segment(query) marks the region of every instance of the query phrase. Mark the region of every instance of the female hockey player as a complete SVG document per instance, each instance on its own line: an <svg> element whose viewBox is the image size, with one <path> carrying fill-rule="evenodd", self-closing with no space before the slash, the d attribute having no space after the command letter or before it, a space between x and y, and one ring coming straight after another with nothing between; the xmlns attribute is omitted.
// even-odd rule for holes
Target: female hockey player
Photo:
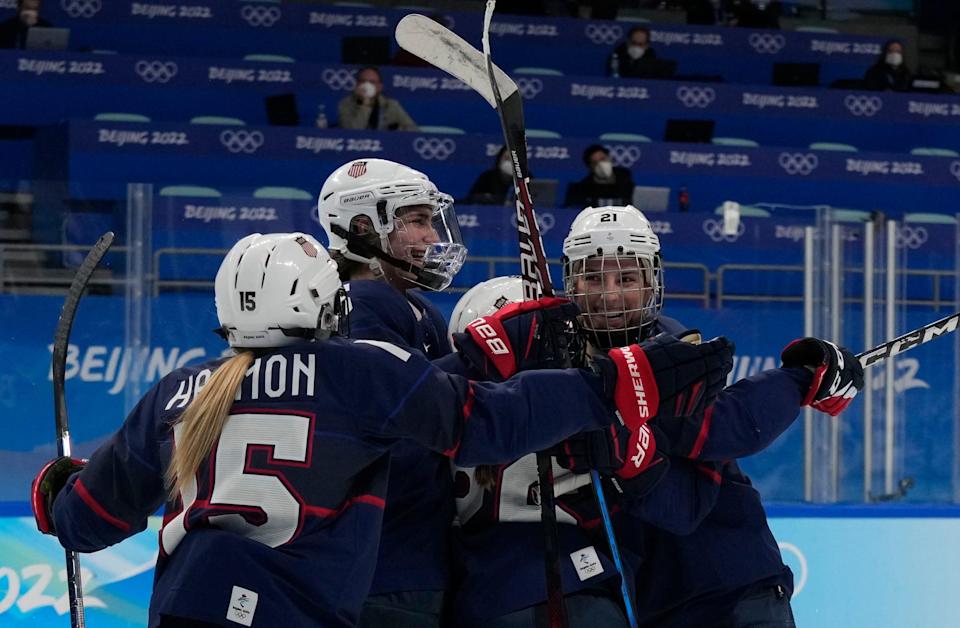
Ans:
<svg viewBox="0 0 960 628"><path fill-rule="evenodd" d="M350 161L335 170L325 181L318 202L318 215L351 300L351 337L390 342L434 360L450 354L446 322L435 306L419 290L442 290L450 284L466 257L451 197L439 191L425 174L395 162L373 158ZM405 440L394 447L376 571L360 624L365 628L429 628L439 626L450 579L449 531L454 511L448 459L412 440Z"/></svg>
<svg viewBox="0 0 960 628"><path fill-rule="evenodd" d="M538 480L535 457L531 454L503 466L455 469L458 523L455 534L459 572L454 624L463 628L538 628L547 617L540 506L530 495L535 494ZM625 628L629 625L621 600L620 581L605 539L589 475L573 473L555 464L554 473L564 601L570 628ZM604 488L620 509L679 533L691 531L714 504L718 486L691 461L679 460L672 463L656 457L645 472L629 479L603 479ZM449 323L454 332L468 332L468 325L479 317L495 317L509 304L523 300L520 277L499 277L474 286L456 304ZM621 443L600 432L593 432L587 442L580 441L581 451L590 450L589 465L607 476L624 454ZM729 352L718 361L712 390L704 395L705 402L713 401L733 363ZM562 461L572 454L566 446L555 452ZM453 334L460 345L466 340L462 334Z"/></svg>
<svg viewBox="0 0 960 628"><path fill-rule="evenodd" d="M716 504L696 529L688 535L677 535L629 516L622 519L619 533L624 545L637 552L636 601L641 626L698 627L794 626L790 602L793 575L783 563L758 494L733 459L760 451L782 433L807 405L835 416L847 407L863 384L862 367L848 350L818 339L806 338L790 343L782 353L783 367L760 373L728 386L711 406L688 421L652 421L667 435L672 457L717 463L721 472L712 474L719 486ZM565 293L581 307L581 322L592 348L598 352L661 334L683 334L685 326L661 314L663 298L663 271L659 240L642 212L630 206L586 208L574 221L563 246ZM580 461L579 469L589 468L589 461Z"/></svg>
<svg viewBox="0 0 960 628"><path fill-rule="evenodd" d="M298 233L247 236L231 249L216 275L215 290L220 331L237 353L232 357L181 368L162 378L141 400L122 426L86 463L61 456L43 467L33 483L31 501L39 530L57 535L63 547L82 552L96 551L144 529L149 515L166 504L150 612L150 626L355 626L372 578L392 444L407 437L462 464L500 462L546 446L577 431L611 427L615 410L635 429L642 427L641 405L625 395L637 385L659 390L658 380L647 373L632 376L615 354L601 359L597 373L576 369L524 372L505 385L474 382L442 372L420 356L388 343L334 337L346 322L345 299L335 264L313 237ZM570 409L558 417L557 406Z"/></svg>

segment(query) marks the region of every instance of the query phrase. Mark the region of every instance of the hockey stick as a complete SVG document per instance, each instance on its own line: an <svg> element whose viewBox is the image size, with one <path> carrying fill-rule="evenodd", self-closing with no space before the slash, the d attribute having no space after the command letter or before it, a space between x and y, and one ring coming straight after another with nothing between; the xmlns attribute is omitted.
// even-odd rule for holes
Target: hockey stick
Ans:
<svg viewBox="0 0 960 628"><path fill-rule="evenodd" d="M928 342L943 335L956 331L960 320L960 312L957 312L881 344L856 356L860 360L862 367L867 368Z"/></svg>
<svg viewBox="0 0 960 628"><path fill-rule="evenodd" d="M497 0L487 0L482 33L482 44L488 77L504 135L505 145L512 158L522 285L525 300L533 300L541 296L553 296L554 292L534 210L528 187L529 179L525 130L522 107L522 95L516 90L504 100L499 88L497 75L493 65L489 40L489 30ZM547 595L547 625L551 628L567 628L568 622L563 593L559 549L559 533L556 514L556 503L552 457L544 452L537 452L536 457L540 495L541 520L544 532L545 572Z"/></svg>
<svg viewBox="0 0 960 628"><path fill-rule="evenodd" d="M543 294L552 294L552 285L528 188L526 142L523 120L522 99L515 82L492 62L489 53L489 27L493 7L488 4L484 27L484 54L445 27L426 17L414 14L405 16L396 27L396 40L401 47L466 83L485 99L500 115L506 143L514 165L514 181L517 200L517 218L521 257L521 270L525 299L536 298L543 280ZM546 482L542 471L547 471L547 478L552 478L552 465L542 465L538 455L538 473L540 477L542 516L546 534L546 571L551 625L565 625L561 584L559 580L558 545L556 538L556 516L554 508L548 506L548 500L554 501L552 480ZM631 597L598 473L592 470L591 478L615 567L621 577L621 590L630 626L636 626ZM555 537L550 539L551 529Z"/></svg>
<svg viewBox="0 0 960 628"><path fill-rule="evenodd" d="M113 242L114 233L108 231L101 236L91 249L77 271L68 290L55 331L52 355L52 374L58 456L71 456L71 445L65 396L65 368L69 339L78 304L93 272ZM66 579L70 608L71 628L84 628L85 622L80 563L78 553L67 549L65 553L66 567Z"/></svg>

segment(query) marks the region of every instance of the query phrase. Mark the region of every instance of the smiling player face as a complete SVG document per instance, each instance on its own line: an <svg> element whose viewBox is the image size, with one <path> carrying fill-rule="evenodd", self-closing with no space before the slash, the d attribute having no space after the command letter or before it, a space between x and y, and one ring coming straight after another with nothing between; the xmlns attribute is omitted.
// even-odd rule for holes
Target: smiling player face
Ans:
<svg viewBox="0 0 960 628"><path fill-rule="evenodd" d="M572 296L584 315L583 323L588 329L613 331L639 326L643 320L645 306L653 300L652 271L636 256L620 257L591 257L583 262L582 272L578 274L574 283L575 292Z"/></svg>

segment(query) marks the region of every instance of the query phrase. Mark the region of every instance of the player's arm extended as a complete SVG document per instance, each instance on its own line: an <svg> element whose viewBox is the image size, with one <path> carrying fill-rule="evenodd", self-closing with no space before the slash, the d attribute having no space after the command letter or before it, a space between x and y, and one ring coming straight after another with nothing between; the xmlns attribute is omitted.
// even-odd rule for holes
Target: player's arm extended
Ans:
<svg viewBox="0 0 960 628"><path fill-rule="evenodd" d="M158 434L153 416L156 391L155 387L134 409L118 432L94 453L83 470L71 476L55 499L52 512L58 538L65 548L82 552L96 551L120 541L146 528L148 516L161 506L165 497L162 468L158 455L157 438L165 438Z"/></svg>
<svg viewBox="0 0 960 628"><path fill-rule="evenodd" d="M660 426L670 435L674 448L671 454L708 461L723 461L752 455L766 448L792 424L799 414L804 397L811 384L812 374L806 368L775 368L743 379L725 388L716 399L715 403L693 422L683 426ZM678 435L678 429L682 430L682 435Z"/></svg>

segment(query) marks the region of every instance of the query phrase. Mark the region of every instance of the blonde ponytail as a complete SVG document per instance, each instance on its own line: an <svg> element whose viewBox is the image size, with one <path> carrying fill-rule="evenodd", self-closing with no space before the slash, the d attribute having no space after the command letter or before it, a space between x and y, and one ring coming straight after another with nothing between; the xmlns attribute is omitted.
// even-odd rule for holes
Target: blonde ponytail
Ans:
<svg viewBox="0 0 960 628"><path fill-rule="evenodd" d="M170 489L171 498L175 498L195 474L203 460L210 452L214 444L220 436L239 387L248 370L254 361L254 353L242 350L219 367L188 406L179 419L180 429L172 458L166 473L166 481Z"/></svg>

